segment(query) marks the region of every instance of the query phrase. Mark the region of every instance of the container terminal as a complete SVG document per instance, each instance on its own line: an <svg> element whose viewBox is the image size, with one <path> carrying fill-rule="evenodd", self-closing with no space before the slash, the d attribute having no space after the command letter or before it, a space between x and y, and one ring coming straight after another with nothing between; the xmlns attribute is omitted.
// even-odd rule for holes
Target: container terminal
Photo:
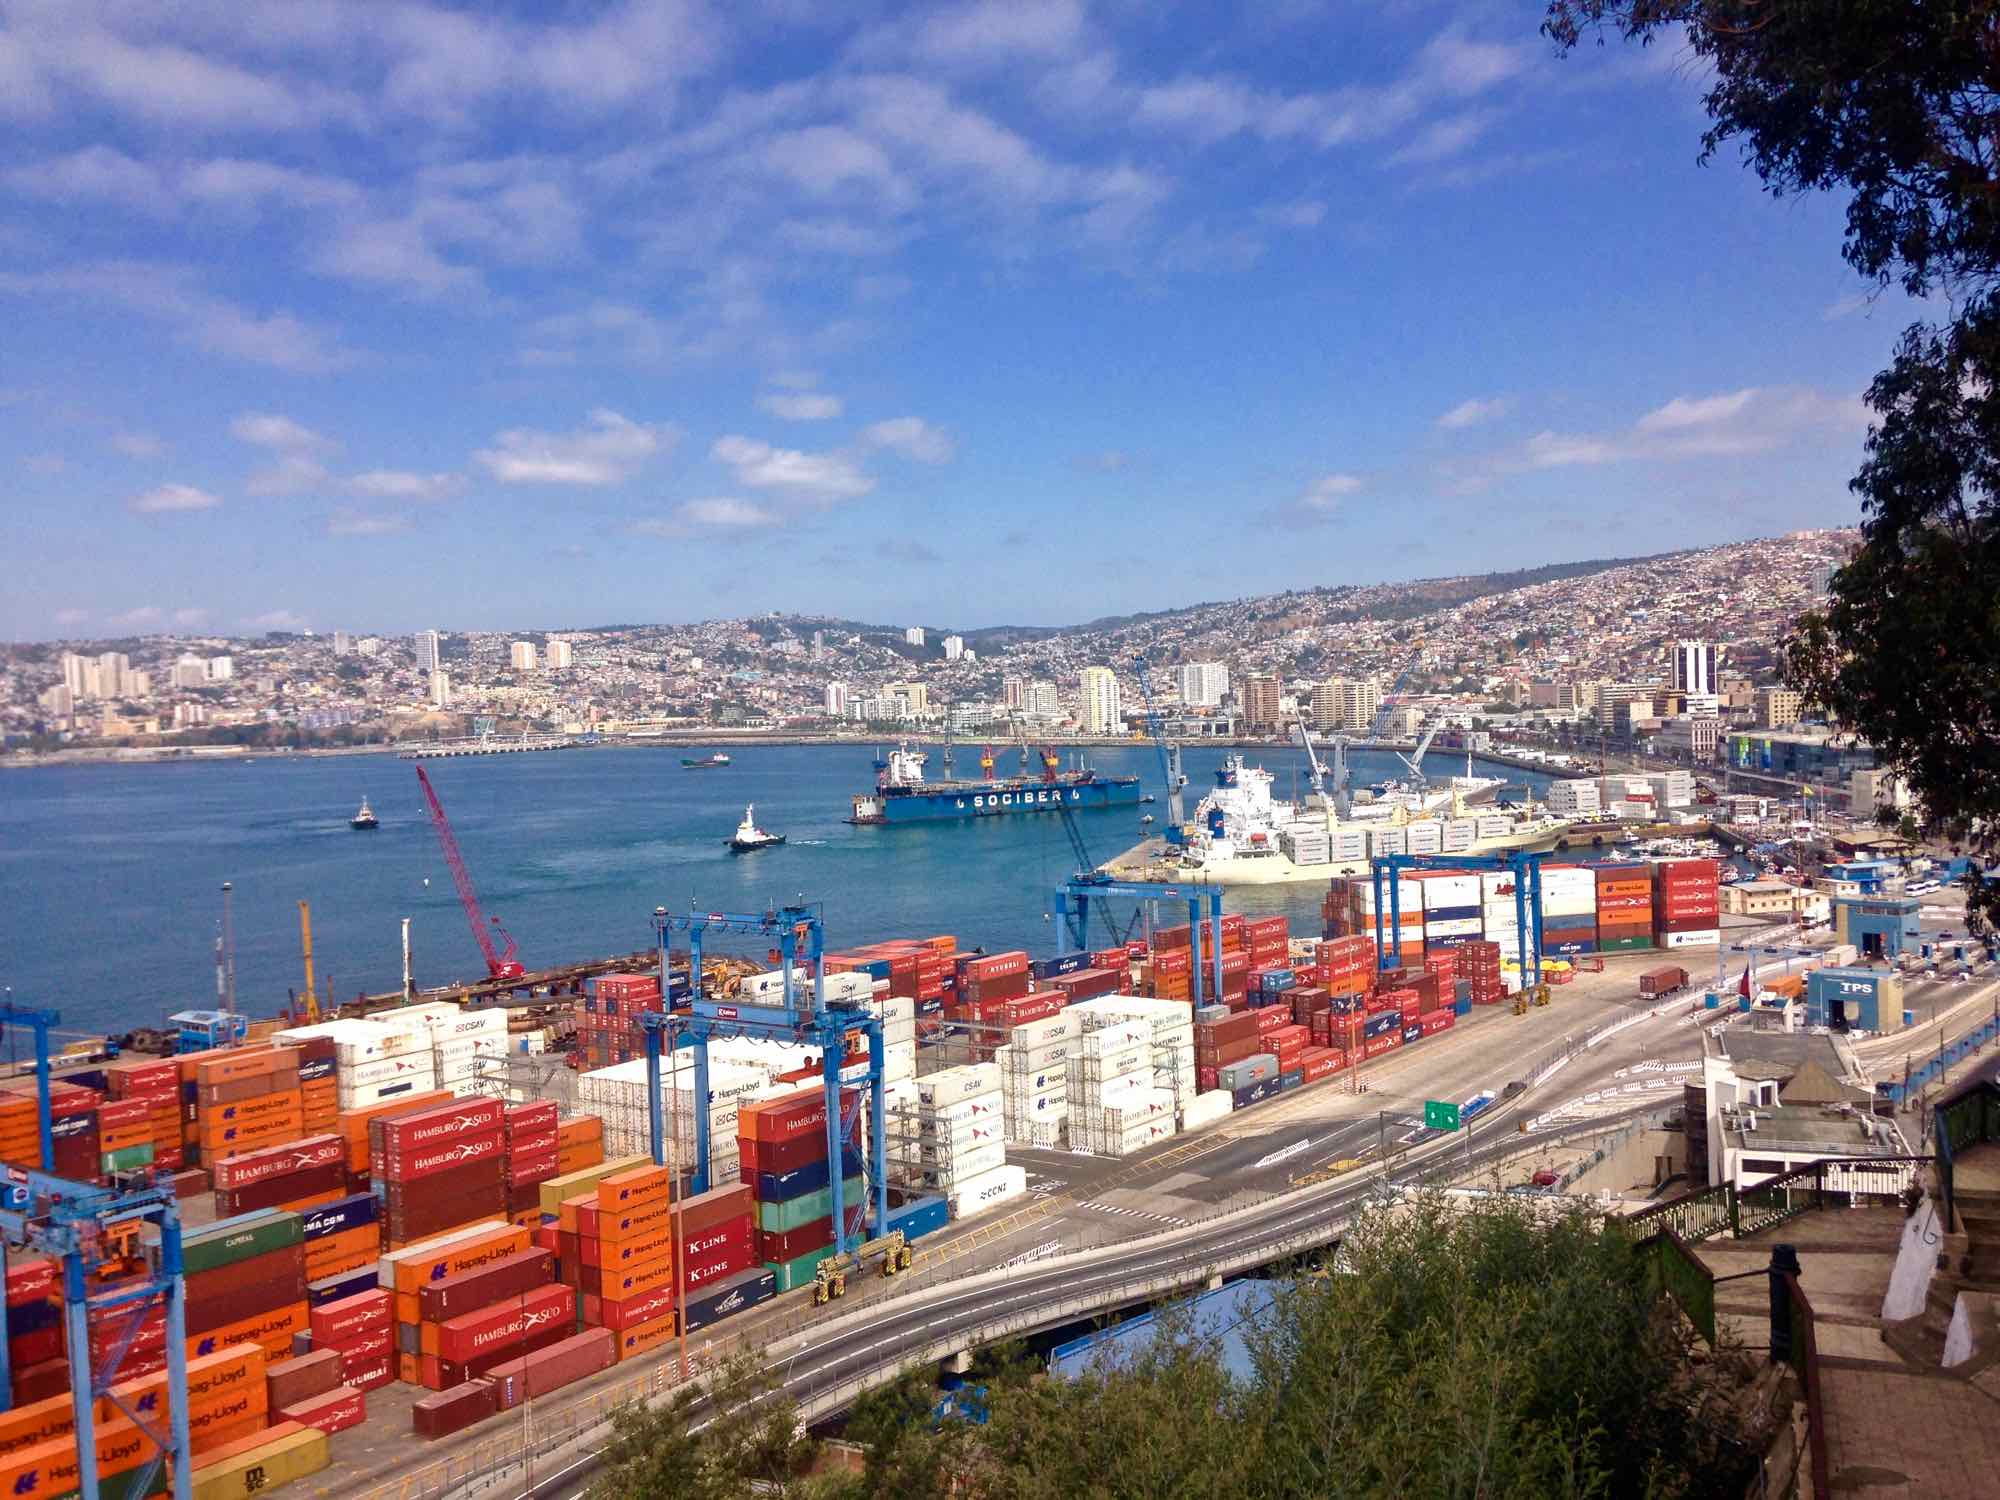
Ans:
<svg viewBox="0 0 2000 1500"><path fill-rule="evenodd" d="M320 1013L310 980L294 1014L253 1021L229 1009L183 1012L166 1055L47 1054L60 1015L10 1004L5 1018L48 1059L0 1089L8 1321L0 1461L14 1494L448 1493L468 1479L581 1440L616 1400L659 1393L730 1347L758 1347L903 1315L898 1289L1012 1267L992 1307L1034 1296L1023 1267L1075 1256L1144 1258L1156 1238L1192 1234L1236 1247L1213 1263L1254 1266L1262 1236L1333 1238L1374 1162L1439 1146L1438 1131L1374 1104L1458 1092L1488 1131L1467 1161L1497 1160L1530 1125L1564 1131L1544 1078L1576 1053L1577 995L1610 1038L1565 1075L1573 1088L1663 1038L1632 1023L1738 1004L1715 860L1571 864L1518 852L1481 861L1398 855L1328 886L1319 933L1294 934L1286 918L1224 913L1220 889L1075 878L1058 892L1059 953L985 952L938 933L831 948L812 907L748 914L654 912L656 944L627 958L528 976L509 945L489 952L493 991L464 1004L427 999ZM1883 1037L1917 1018L1894 961L1916 934L1913 902L1844 903L1838 939L1757 986L1758 1004L1796 1005L1808 1023ZM1116 941L1114 896L1189 915ZM1711 955L1718 984L1704 997L1686 989ZM813 1411L837 1410L843 1385L819 1382ZM1927 1021L1966 993L1935 984Z"/></svg>

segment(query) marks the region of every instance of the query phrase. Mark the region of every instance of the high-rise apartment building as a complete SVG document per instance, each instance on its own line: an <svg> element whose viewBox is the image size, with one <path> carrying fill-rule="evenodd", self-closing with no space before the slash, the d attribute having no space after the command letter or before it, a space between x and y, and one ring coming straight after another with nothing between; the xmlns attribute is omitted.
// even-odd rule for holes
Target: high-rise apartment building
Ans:
<svg viewBox="0 0 2000 1500"><path fill-rule="evenodd" d="M567 670L573 666L573 646L567 639L551 638L546 642L546 656L545 665L548 670Z"/></svg>
<svg viewBox="0 0 2000 1500"><path fill-rule="evenodd" d="M333 652L336 657L344 657L353 653L354 649L354 641L352 636L349 632L342 630L335 630L333 634Z"/></svg>
<svg viewBox="0 0 2000 1500"><path fill-rule="evenodd" d="M847 685L843 682L834 681L827 684L824 691L824 713L831 718L841 718L846 715L849 697Z"/></svg>
<svg viewBox="0 0 2000 1500"><path fill-rule="evenodd" d="M1003 696L1005 708L1010 711L1019 711L1025 708L1028 685L1026 679L1010 676L1003 679Z"/></svg>
<svg viewBox="0 0 2000 1500"><path fill-rule="evenodd" d="M919 718L928 714L929 710L927 685L915 683L888 684L885 694L900 701L906 714L911 717Z"/></svg>
<svg viewBox="0 0 2000 1500"><path fill-rule="evenodd" d="M1025 689L1022 711L1027 716L1048 719L1054 719L1060 712L1058 695L1056 685L1049 681L1038 680L1028 683Z"/></svg>
<svg viewBox="0 0 2000 1500"><path fill-rule="evenodd" d="M431 706L435 708L442 708L448 705L450 698L450 683L448 673L442 669L434 668L428 672L429 695Z"/></svg>
<svg viewBox="0 0 2000 1500"><path fill-rule="evenodd" d="M200 657L190 654L185 654L177 659L171 670L170 683L174 689L187 689L205 686L208 681L207 663Z"/></svg>
<svg viewBox="0 0 2000 1500"><path fill-rule="evenodd" d="M1316 686L1311 697L1311 711L1315 727L1324 730L1357 731L1370 729L1379 709L1381 696L1379 686L1373 679L1332 679Z"/></svg>
<svg viewBox="0 0 2000 1500"><path fill-rule="evenodd" d="M926 639L925 630L921 627L907 627L904 632L904 639L907 644L918 647L924 646Z"/></svg>
<svg viewBox="0 0 2000 1500"><path fill-rule="evenodd" d="M74 715L76 703L75 693L67 683L54 684L38 696L38 705L54 718L67 719Z"/></svg>
<svg viewBox="0 0 2000 1500"><path fill-rule="evenodd" d="M1717 648L1711 643L1682 639L1674 644L1672 656L1672 687L1677 691L1688 693L1712 694L1717 692Z"/></svg>
<svg viewBox="0 0 2000 1500"><path fill-rule="evenodd" d="M219 682L232 680L234 676L233 656L223 655L208 659L206 665L209 682Z"/></svg>
<svg viewBox="0 0 2000 1500"><path fill-rule="evenodd" d="M441 663L440 647L442 642L438 631L432 629L419 632L414 639L418 669L428 672L437 670Z"/></svg>
<svg viewBox="0 0 2000 1500"><path fill-rule="evenodd" d="M513 669L531 671L536 669L538 656L537 649L533 642L526 641L516 641L511 644L510 653L511 665Z"/></svg>
<svg viewBox="0 0 2000 1500"><path fill-rule="evenodd" d="M60 660L65 684L75 701L79 701L98 697L98 668L96 660L73 653L65 653Z"/></svg>
<svg viewBox="0 0 2000 1500"><path fill-rule="evenodd" d="M1758 725L1765 728L1784 728L1799 721L1804 711L1804 697L1799 691L1783 687L1766 687L1757 689L1755 703Z"/></svg>
<svg viewBox="0 0 2000 1500"><path fill-rule="evenodd" d="M1180 698L1185 707L1215 707L1222 703L1229 690L1229 673L1226 665L1212 662L1184 664L1179 670Z"/></svg>
<svg viewBox="0 0 2000 1500"><path fill-rule="evenodd" d="M1281 723L1282 678L1274 674L1252 674L1245 676L1242 692L1245 726L1254 731L1276 729Z"/></svg>
<svg viewBox="0 0 2000 1500"><path fill-rule="evenodd" d="M942 644L946 660L954 662L960 660L964 654L964 643L962 637L955 635L949 635L943 639Z"/></svg>
<svg viewBox="0 0 2000 1500"><path fill-rule="evenodd" d="M1092 734L1122 734L1123 726L1119 685L1115 674L1109 667L1085 667L1081 673L1081 697L1082 725L1084 732Z"/></svg>

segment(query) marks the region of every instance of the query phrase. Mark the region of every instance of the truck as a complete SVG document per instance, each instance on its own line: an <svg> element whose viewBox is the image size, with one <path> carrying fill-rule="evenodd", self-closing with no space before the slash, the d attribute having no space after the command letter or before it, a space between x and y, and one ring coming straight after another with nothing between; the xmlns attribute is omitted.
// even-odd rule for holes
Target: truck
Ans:
<svg viewBox="0 0 2000 1500"><path fill-rule="evenodd" d="M1682 966L1665 966L1641 974L1639 982L1639 993L1642 998L1655 998L1671 994L1686 986L1689 979L1688 971Z"/></svg>

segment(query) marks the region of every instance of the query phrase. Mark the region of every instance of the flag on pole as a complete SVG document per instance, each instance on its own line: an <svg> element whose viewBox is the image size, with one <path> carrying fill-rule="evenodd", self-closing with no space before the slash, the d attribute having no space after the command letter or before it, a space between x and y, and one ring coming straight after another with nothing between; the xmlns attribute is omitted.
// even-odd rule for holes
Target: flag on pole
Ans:
<svg viewBox="0 0 2000 1500"><path fill-rule="evenodd" d="M1740 996L1747 998L1751 995L1749 966L1747 961L1739 983L1738 990Z"/></svg>

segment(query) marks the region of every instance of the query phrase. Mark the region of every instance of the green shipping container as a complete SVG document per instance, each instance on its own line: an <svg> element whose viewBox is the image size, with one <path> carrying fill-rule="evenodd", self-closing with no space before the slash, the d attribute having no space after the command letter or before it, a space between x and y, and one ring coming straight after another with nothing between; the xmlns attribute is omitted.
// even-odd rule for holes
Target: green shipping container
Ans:
<svg viewBox="0 0 2000 1500"><path fill-rule="evenodd" d="M781 1293L812 1285L819 1264L836 1253L834 1248L830 1246L782 1263L766 1263L766 1267L776 1274L776 1290Z"/></svg>
<svg viewBox="0 0 2000 1500"><path fill-rule="evenodd" d="M103 1173L132 1170L151 1165L154 1151L153 1142L141 1144L101 1154L100 1169Z"/></svg>
<svg viewBox="0 0 2000 1500"><path fill-rule="evenodd" d="M1649 951L1656 947L1651 935L1639 935L1631 937L1608 939L1600 939L1598 945L1599 952Z"/></svg>
<svg viewBox="0 0 2000 1500"><path fill-rule="evenodd" d="M193 1275L303 1242L303 1219L299 1213L273 1210L241 1215L185 1234L183 1241L184 1274Z"/></svg>
<svg viewBox="0 0 2000 1500"><path fill-rule="evenodd" d="M766 1232L783 1233L830 1216L832 1212L832 1195L830 1186L782 1203L757 1205L758 1227ZM844 1206L854 1206L863 1203L863 1178L859 1176L844 1180Z"/></svg>

